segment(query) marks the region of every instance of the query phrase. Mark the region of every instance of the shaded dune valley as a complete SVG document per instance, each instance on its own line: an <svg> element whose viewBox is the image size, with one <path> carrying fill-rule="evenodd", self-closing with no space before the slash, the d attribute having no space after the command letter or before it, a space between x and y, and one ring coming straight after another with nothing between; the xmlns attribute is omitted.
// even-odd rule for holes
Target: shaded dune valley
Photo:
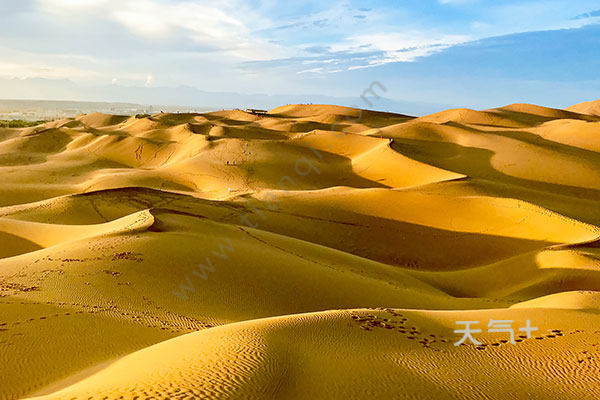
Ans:
<svg viewBox="0 0 600 400"><path fill-rule="evenodd" d="M0 129L0 399L600 399L600 102L589 102L561 110L520 103L482 111L455 109L420 117L324 105L286 105L262 114L236 110L194 114L163 114L127 116L88 114L20 129ZM471 321L472 339L460 342L465 321Z"/></svg>

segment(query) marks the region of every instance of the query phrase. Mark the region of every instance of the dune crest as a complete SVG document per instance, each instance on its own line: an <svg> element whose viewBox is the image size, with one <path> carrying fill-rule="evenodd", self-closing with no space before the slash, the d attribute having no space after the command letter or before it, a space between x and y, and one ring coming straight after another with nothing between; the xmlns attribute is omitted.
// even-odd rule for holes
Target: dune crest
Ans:
<svg viewBox="0 0 600 400"><path fill-rule="evenodd" d="M566 110L583 114L593 115L596 116L600 116L600 99L593 101L587 102L583 102L566 108Z"/></svg>

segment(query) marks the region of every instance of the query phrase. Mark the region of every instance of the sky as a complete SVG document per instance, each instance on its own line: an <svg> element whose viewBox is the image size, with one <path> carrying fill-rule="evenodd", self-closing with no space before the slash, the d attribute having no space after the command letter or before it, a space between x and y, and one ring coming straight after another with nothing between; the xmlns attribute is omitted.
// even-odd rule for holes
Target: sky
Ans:
<svg viewBox="0 0 600 400"><path fill-rule="evenodd" d="M359 106L361 92L377 81L381 96L391 99L460 107L484 108L518 102L528 102L557 107L600 97L600 82L597 72L600 65L600 1L510 0L303 1L179 0L0 0L0 79L29 79L68 80L83 89L102 86L152 88L187 86L213 92L260 93L270 95L301 94L356 98Z"/></svg>

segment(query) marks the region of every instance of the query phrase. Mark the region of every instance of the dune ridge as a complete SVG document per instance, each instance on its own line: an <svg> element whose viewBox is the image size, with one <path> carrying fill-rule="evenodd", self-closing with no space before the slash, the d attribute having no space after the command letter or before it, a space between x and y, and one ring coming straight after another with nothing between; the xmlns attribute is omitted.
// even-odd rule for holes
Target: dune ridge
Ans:
<svg viewBox="0 0 600 400"><path fill-rule="evenodd" d="M427 399L598 399L600 390L600 118L596 101L561 110L520 103L483 111L457 109L420 117L325 105L286 105L259 115L237 110L198 114L110 115L94 113L20 129L0 128L0 321L0 399L237 398L307 399L386 398ZM507 334L486 331L489 320L512 320L516 330L528 320L538 329L530 338L516 333L516 344L508 343ZM480 343L455 346L457 321L478 321Z"/></svg>
<svg viewBox="0 0 600 400"><path fill-rule="evenodd" d="M596 101L583 102L566 108L566 110L575 112L585 114L596 116L600 116L600 100L594 100Z"/></svg>

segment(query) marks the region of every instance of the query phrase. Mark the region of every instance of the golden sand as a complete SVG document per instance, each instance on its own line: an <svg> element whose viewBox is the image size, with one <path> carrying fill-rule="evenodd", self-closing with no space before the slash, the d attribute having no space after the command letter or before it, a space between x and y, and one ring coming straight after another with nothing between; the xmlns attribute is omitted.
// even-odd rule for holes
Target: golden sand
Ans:
<svg viewBox="0 0 600 400"><path fill-rule="evenodd" d="M523 104L482 111L455 109L420 118L326 105L290 105L259 116L238 110L198 114L159 114L128 117L92 114L22 129L0 130L0 399L184 399L207 398L232 399L600 399L600 103L595 101L560 110ZM478 345L468 342L458 347L457 321L479 321ZM506 333L488 332L489 320L513 320L516 342L511 344ZM538 330L528 338L518 331L528 319Z"/></svg>

